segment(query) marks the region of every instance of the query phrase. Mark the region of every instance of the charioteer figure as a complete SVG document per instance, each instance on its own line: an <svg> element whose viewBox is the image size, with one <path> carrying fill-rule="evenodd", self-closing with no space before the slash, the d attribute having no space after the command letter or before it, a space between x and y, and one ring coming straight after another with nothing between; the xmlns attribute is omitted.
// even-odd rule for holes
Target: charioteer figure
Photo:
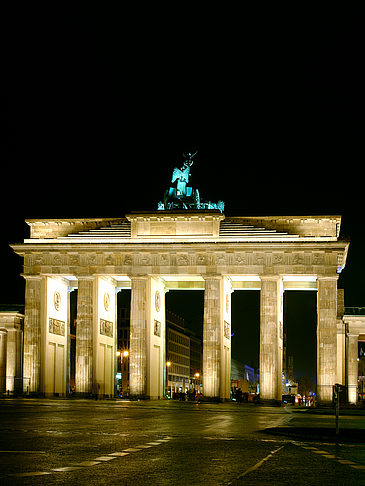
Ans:
<svg viewBox="0 0 365 486"><path fill-rule="evenodd" d="M193 163L193 158L197 152L184 154L184 164L180 169L174 168L171 181L172 185L164 194L163 202L159 202L158 207L159 210L170 210L183 209L187 210L208 209L218 209L223 213L224 207L224 201L218 201L218 203L206 202L201 201L198 190L188 185L190 173L190 168Z"/></svg>

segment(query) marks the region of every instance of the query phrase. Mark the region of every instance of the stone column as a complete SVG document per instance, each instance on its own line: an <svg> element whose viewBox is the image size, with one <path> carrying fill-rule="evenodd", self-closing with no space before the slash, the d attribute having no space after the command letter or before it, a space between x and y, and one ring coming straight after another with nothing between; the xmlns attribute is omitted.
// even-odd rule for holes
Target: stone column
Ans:
<svg viewBox="0 0 365 486"><path fill-rule="evenodd" d="M282 394L282 370L283 354L282 350L283 332L283 289L282 278L275 276L262 276L261 281L260 304L260 367L259 371L260 375L260 397L265 400L281 400Z"/></svg>
<svg viewBox="0 0 365 486"><path fill-rule="evenodd" d="M6 374L7 364L7 330L4 328L0 328L0 394L5 393L6 389L6 378L7 372Z"/></svg>
<svg viewBox="0 0 365 486"><path fill-rule="evenodd" d="M338 276L332 277L318 277L317 312L317 395L320 402L332 402L333 385L336 383L337 371L337 282Z"/></svg>
<svg viewBox="0 0 365 486"><path fill-rule="evenodd" d="M147 293L148 277L131 277L131 300L130 325L130 395L137 397L145 397L147 392L146 386L147 384L147 331L146 327L147 323Z"/></svg>
<svg viewBox="0 0 365 486"><path fill-rule="evenodd" d="M358 383L358 334L353 334L350 329L348 336L347 345L347 374L348 396L348 401L352 404L356 404L358 395L357 391Z"/></svg>
<svg viewBox="0 0 365 486"><path fill-rule="evenodd" d="M220 276L205 277L204 310L203 337L203 372L204 396L219 399L221 398L222 360L223 328L223 278Z"/></svg>
<svg viewBox="0 0 365 486"><path fill-rule="evenodd" d="M78 284L77 311L76 341L76 356L75 371L76 393L85 396L87 396L93 393L93 367L94 341L93 337L94 325L94 277L78 277Z"/></svg>
<svg viewBox="0 0 365 486"><path fill-rule="evenodd" d="M25 298L24 340L23 388L24 392L40 393L41 389L41 302L41 298L42 276L37 276L25 276L26 281Z"/></svg>

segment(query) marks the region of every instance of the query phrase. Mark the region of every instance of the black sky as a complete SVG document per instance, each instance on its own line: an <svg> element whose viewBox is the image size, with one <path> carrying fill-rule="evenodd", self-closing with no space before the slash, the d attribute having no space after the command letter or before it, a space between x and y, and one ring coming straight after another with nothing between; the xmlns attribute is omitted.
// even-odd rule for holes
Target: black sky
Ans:
<svg viewBox="0 0 365 486"><path fill-rule="evenodd" d="M31 6L8 13L2 17L4 54L2 79L5 83L1 104L2 164L1 204L2 220L0 255L3 273L1 301L6 302L23 302L21 263L8 247L8 243L21 241L25 234L24 218L120 216L131 210L154 209L169 185L172 169L181 164L183 151L199 150L190 180L205 199L226 201L226 215L325 214L343 214L342 235L351 238L348 264L339 281L345 289L346 306L365 305L365 280L363 212L364 114L364 38L362 25L354 20L329 18L325 21L275 22L228 8L205 11L204 15L186 8L175 12L134 12L108 9L44 7Z"/></svg>

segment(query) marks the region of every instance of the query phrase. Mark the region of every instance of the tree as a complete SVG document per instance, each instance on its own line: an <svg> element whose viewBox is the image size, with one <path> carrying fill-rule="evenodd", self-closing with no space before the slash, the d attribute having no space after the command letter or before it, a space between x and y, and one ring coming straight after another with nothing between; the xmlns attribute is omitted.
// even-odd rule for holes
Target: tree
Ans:
<svg viewBox="0 0 365 486"><path fill-rule="evenodd" d="M298 392L302 395L309 395L309 392L313 392L315 390L315 386L313 382L310 377L306 376L303 376L298 378L297 383L298 381Z"/></svg>

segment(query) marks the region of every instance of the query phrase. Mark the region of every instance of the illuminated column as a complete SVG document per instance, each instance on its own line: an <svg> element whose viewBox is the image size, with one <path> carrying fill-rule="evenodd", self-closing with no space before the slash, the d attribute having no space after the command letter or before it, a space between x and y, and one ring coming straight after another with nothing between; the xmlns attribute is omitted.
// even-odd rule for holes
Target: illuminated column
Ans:
<svg viewBox="0 0 365 486"><path fill-rule="evenodd" d="M221 333L222 331L221 366L221 382L220 397L224 400L229 400L231 391L231 302L232 284L230 278L223 278L223 287L222 324Z"/></svg>
<svg viewBox="0 0 365 486"><path fill-rule="evenodd" d="M337 371L337 280L338 276L332 277L318 277L317 312L317 391L318 399L323 402L332 402L332 386L336 383Z"/></svg>
<svg viewBox="0 0 365 486"><path fill-rule="evenodd" d="M349 403L356 404L357 402L358 371L358 334L351 333L351 325L348 336L347 362L347 369L348 399Z"/></svg>
<svg viewBox="0 0 365 486"><path fill-rule="evenodd" d="M164 285L160 278L142 276L144 277L132 277L130 333L130 395L153 399L159 399L163 397L164 374L165 366L164 362L165 350L165 300Z"/></svg>
<svg viewBox="0 0 365 486"><path fill-rule="evenodd" d="M281 400L282 390L282 366L283 354L282 350L283 332L283 289L282 278L275 276L262 276L261 281L260 304L260 366L259 370L260 378L260 397L265 400Z"/></svg>
<svg viewBox="0 0 365 486"><path fill-rule="evenodd" d="M0 394L5 393L6 389L7 363L7 330L4 328L0 328Z"/></svg>
<svg viewBox="0 0 365 486"><path fill-rule="evenodd" d="M229 279L221 276L205 277L204 310L203 341L203 372L204 396L219 399L230 399L230 375L231 353L231 284Z"/></svg>
<svg viewBox="0 0 365 486"><path fill-rule="evenodd" d="M89 395L93 393L93 378L94 334L93 330L94 320L94 277L78 277L78 284L77 313L76 343L76 367L75 371L76 393L83 395Z"/></svg>
<svg viewBox="0 0 365 486"><path fill-rule="evenodd" d="M39 274L38 276L25 276L26 283L25 294L25 308L24 331L24 346L23 379L24 392L40 393L41 389L41 301L41 296L42 278Z"/></svg>
<svg viewBox="0 0 365 486"><path fill-rule="evenodd" d="M130 323L130 395L137 397L146 397L147 373L147 333L146 329L147 319L147 287L148 281L147 277L131 277L131 300Z"/></svg>

